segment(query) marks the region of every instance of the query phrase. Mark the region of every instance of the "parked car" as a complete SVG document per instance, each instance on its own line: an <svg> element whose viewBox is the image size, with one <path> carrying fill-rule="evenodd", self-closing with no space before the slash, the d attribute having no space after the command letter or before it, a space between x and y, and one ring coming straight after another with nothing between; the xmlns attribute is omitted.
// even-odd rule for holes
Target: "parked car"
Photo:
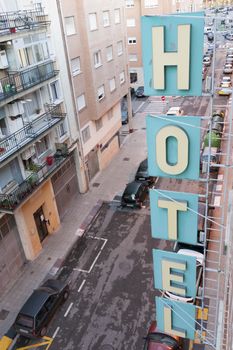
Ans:
<svg viewBox="0 0 233 350"><path fill-rule="evenodd" d="M124 207L126 206L136 208L141 208L143 204L143 203L147 197L148 193L148 184L145 182L133 181L127 185L122 196L121 201L121 206Z"/></svg>
<svg viewBox="0 0 233 350"><path fill-rule="evenodd" d="M227 63L224 65L223 72L225 74L231 74L233 71L233 67L231 63Z"/></svg>
<svg viewBox="0 0 233 350"><path fill-rule="evenodd" d="M171 107L166 114L167 115L172 115L179 116L183 115L183 109L182 111L181 107Z"/></svg>
<svg viewBox="0 0 233 350"><path fill-rule="evenodd" d="M208 33L212 32L212 28L209 26L205 26L204 29L204 34L208 34Z"/></svg>
<svg viewBox="0 0 233 350"><path fill-rule="evenodd" d="M128 122L128 111L126 110L121 110L121 119L122 125L129 123Z"/></svg>
<svg viewBox="0 0 233 350"><path fill-rule="evenodd" d="M154 182L155 181L155 177L149 176L148 171L148 161L149 160L145 159L140 164L137 170L135 177L135 181L147 181L148 183L149 184Z"/></svg>
<svg viewBox="0 0 233 350"><path fill-rule="evenodd" d="M231 86L230 88L228 84L221 84L220 88L217 89L217 91L218 95L227 96L231 95L232 91Z"/></svg>
<svg viewBox="0 0 233 350"><path fill-rule="evenodd" d="M219 164L220 160L219 148L215 147L207 147L209 146L205 147L201 156L201 160L202 170L203 173L207 171L208 162L209 158L209 153L210 155L210 169L211 173L213 171L219 170L218 169L215 164ZM208 135L207 136L208 138Z"/></svg>
<svg viewBox="0 0 233 350"><path fill-rule="evenodd" d="M225 36L226 39L230 41L233 41L233 33L226 33Z"/></svg>
<svg viewBox="0 0 233 350"><path fill-rule="evenodd" d="M44 284L37 289L33 291L32 295L28 299L19 312L17 316L13 326L17 333L30 338L39 337L43 337L46 333L48 324L55 312L59 305L63 303L67 299L69 295L69 289L68 284L54 279L48 279Z"/></svg>
<svg viewBox="0 0 233 350"><path fill-rule="evenodd" d="M223 76L221 81L220 86L224 85L226 87L231 87L231 77L229 76Z"/></svg>
<svg viewBox="0 0 233 350"><path fill-rule="evenodd" d="M214 40L214 33L212 32L208 32L207 37L208 41L211 42Z"/></svg>
<svg viewBox="0 0 233 350"><path fill-rule="evenodd" d="M138 97L144 97L145 96L144 93L144 86L139 86L136 90L135 94L137 98Z"/></svg>
<svg viewBox="0 0 233 350"><path fill-rule="evenodd" d="M225 111L223 110L215 110L213 113L212 118L216 116L220 116L222 118L226 117L225 116Z"/></svg>
<svg viewBox="0 0 233 350"><path fill-rule="evenodd" d="M203 61L203 65L207 67L211 65L211 58L208 54L208 56L204 56Z"/></svg>
<svg viewBox="0 0 233 350"><path fill-rule="evenodd" d="M144 339L145 339L143 350L182 350L182 342L183 342L182 338L178 337L179 336L170 335L161 331L157 329L157 326L156 321L152 321L152 322L149 328L147 335Z"/></svg>
<svg viewBox="0 0 233 350"><path fill-rule="evenodd" d="M178 254L195 257L196 259L196 295L198 295L198 291L202 276L204 259L204 255L201 253L195 250L187 249L179 249L177 253ZM182 302L189 303L194 303L195 301L193 297L189 296L180 296L166 290L163 294L164 297Z"/></svg>

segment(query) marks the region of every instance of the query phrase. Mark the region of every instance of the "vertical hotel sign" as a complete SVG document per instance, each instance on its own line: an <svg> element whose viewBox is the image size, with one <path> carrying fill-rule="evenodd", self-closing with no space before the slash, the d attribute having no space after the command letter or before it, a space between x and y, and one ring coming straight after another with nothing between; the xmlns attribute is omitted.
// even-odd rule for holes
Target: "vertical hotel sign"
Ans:
<svg viewBox="0 0 233 350"><path fill-rule="evenodd" d="M201 12L175 16L150 16L142 17L142 42L145 94L156 96L198 96L202 94L202 63L204 16ZM200 151L200 117L192 116L170 116L162 115L154 116L148 115L147 120L148 168L150 176L166 177L180 179L199 180ZM156 315L157 325L160 330L189 339L195 339L195 320L196 310L194 304L182 302L182 297L195 300L196 294L196 257L153 249L154 281L154 287L162 290L165 294L170 293L176 294L179 298L156 297ZM162 239L197 244L198 221L198 194L174 192L152 189L150 194L152 237Z"/></svg>

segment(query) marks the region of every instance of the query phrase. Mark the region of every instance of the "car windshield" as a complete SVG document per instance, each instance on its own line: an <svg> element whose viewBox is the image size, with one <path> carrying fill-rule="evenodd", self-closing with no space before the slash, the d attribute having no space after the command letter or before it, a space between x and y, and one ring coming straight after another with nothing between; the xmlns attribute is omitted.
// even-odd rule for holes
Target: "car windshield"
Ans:
<svg viewBox="0 0 233 350"><path fill-rule="evenodd" d="M177 345L177 341L173 338L165 334L161 333L151 333L148 335L148 339L152 342L159 343L167 344L165 345L171 346L175 346Z"/></svg>
<svg viewBox="0 0 233 350"><path fill-rule="evenodd" d="M16 323L17 325L29 328L33 328L33 318L25 315L19 315L16 321Z"/></svg>

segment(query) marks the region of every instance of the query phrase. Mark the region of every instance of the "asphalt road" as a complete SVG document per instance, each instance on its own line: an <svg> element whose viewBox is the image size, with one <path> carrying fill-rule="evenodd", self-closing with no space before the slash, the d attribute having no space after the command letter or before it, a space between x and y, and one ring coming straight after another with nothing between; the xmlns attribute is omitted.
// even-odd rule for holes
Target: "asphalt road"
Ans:
<svg viewBox="0 0 233 350"><path fill-rule="evenodd" d="M153 286L152 247L171 250L172 243L153 239L151 239L149 210L146 208L141 210L121 209L118 203L103 204L98 216L93 223L80 244L72 249L59 278L71 280L71 294L66 303L56 315L49 329L48 336L56 336L50 349L63 350L94 350L110 350L143 349L143 338L146 334L149 324L155 317L155 309L154 300L156 292Z"/></svg>

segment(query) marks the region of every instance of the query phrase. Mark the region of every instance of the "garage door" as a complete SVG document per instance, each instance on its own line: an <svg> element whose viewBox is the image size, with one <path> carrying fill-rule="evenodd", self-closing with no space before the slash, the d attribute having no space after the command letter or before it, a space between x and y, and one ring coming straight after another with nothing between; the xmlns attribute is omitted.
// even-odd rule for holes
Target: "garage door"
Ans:
<svg viewBox="0 0 233 350"><path fill-rule="evenodd" d="M75 165L74 157L72 154L64 163L60 169L56 172L51 179L55 196L56 201L59 214L61 221L67 211L68 207L69 207L70 201L77 193L79 193L78 183Z"/></svg>

